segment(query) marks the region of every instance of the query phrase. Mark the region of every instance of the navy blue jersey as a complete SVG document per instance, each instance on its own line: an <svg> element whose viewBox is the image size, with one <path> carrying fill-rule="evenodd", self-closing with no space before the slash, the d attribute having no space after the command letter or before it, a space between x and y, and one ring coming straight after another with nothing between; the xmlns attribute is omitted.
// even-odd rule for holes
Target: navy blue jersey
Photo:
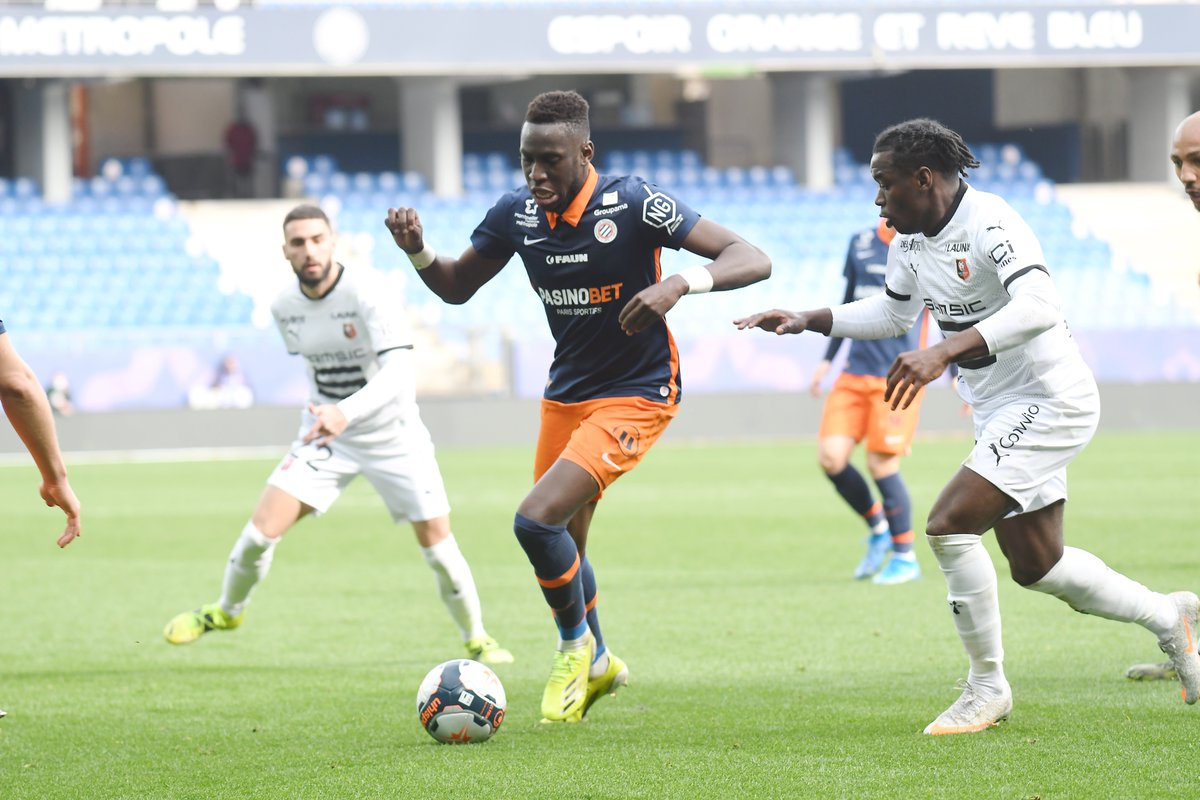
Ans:
<svg viewBox="0 0 1200 800"><path fill-rule="evenodd" d="M867 297L882 292L885 287L885 277L889 244L881 238L878 227L860 231L851 239L844 267L844 275L847 281L844 303ZM894 338L867 340L856 340L852 342L844 371L851 374L885 377L896 358L900 353L925 347L927 327L926 317L924 313L908 333ZM844 340L834 337L829 344L824 359L832 361Z"/></svg>
<svg viewBox="0 0 1200 800"><path fill-rule="evenodd" d="M661 279L660 248L679 249L700 216L666 192L640 178L628 176L600 176L589 166L589 178L563 214L547 214L538 208L527 186L502 196L470 237L474 249L485 257L506 260L519 253L533 287L541 299L556 347L544 394L546 399L568 403L607 397L639 397L670 404L678 403L681 386L677 348L664 321L631 337L622 332L617 318L630 298Z"/></svg>

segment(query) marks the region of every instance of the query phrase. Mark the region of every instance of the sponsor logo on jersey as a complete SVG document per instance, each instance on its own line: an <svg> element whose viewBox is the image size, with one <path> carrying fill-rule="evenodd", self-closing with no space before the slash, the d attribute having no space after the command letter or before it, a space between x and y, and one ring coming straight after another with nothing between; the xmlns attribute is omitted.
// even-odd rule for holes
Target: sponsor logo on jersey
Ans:
<svg viewBox="0 0 1200 800"><path fill-rule="evenodd" d="M343 350L313 354L305 354L305 359L315 366L343 364L367 358L369 353L368 348L361 347L350 350Z"/></svg>
<svg viewBox="0 0 1200 800"><path fill-rule="evenodd" d="M628 208L628 203L623 203L617 206L594 209L592 213L595 216L605 216L615 214L625 210Z"/></svg>
<svg viewBox="0 0 1200 800"><path fill-rule="evenodd" d="M970 242L950 242L947 247L948 252L961 253L970 253Z"/></svg>
<svg viewBox="0 0 1200 800"><path fill-rule="evenodd" d="M356 326L351 322L345 322L342 327L343 333L346 338L351 339L356 338L357 334Z"/></svg>
<svg viewBox="0 0 1200 800"><path fill-rule="evenodd" d="M537 292L546 305L559 307L568 306L586 306L599 305L620 299L623 282L595 287L587 287L556 289L537 288Z"/></svg>
<svg viewBox="0 0 1200 800"><path fill-rule="evenodd" d="M648 196L643 202L642 218L645 223L653 227L665 229L669 234L673 234L683 220L683 216L678 213L675 200L661 192L653 191L645 186Z"/></svg>
<svg viewBox="0 0 1200 800"><path fill-rule="evenodd" d="M514 212L514 217L516 225L523 227L537 227L538 223L536 202L532 197L525 200L524 212Z"/></svg>
<svg viewBox="0 0 1200 800"><path fill-rule="evenodd" d="M959 278L964 281L968 280L971 275L967 259L963 258L956 258L955 261L956 273Z"/></svg>
<svg viewBox="0 0 1200 800"><path fill-rule="evenodd" d="M906 253L911 252L920 252L922 249L922 242L914 239L905 238L900 240L900 247L901 251Z"/></svg>
<svg viewBox="0 0 1200 800"><path fill-rule="evenodd" d="M603 192L601 203L604 206L611 206L616 205L619 201L618 191L614 191L610 192Z"/></svg>
<svg viewBox="0 0 1200 800"><path fill-rule="evenodd" d="M992 248L989 252L989 256L999 269L1012 262L1015 256L1013 247L1010 241L1004 240Z"/></svg>
<svg viewBox="0 0 1200 800"><path fill-rule="evenodd" d="M930 298L923 298L924 305L932 312L940 313L946 316L955 317L965 316L981 312L988 309L983 300L978 300L967 303L939 303Z"/></svg>
<svg viewBox="0 0 1200 800"><path fill-rule="evenodd" d="M587 253L568 253L570 254L552 255L546 256L546 263L551 265L558 264L585 263L589 260Z"/></svg>
<svg viewBox="0 0 1200 800"><path fill-rule="evenodd" d="M542 242L547 240L549 238L547 237L534 238L532 240L527 234L523 240L524 245L528 246Z"/></svg>
<svg viewBox="0 0 1200 800"><path fill-rule="evenodd" d="M594 234L596 239L601 243L606 244L611 242L616 238L618 231L616 224L612 220L604 219L597 222L594 228Z"/></svg>
<svg viewBox="0 0 1200 800"><path fill-rule="evenodd" d="M1006 452L1002 454L1001 450L1011 450L1020 442L1024 434L1030 430L1030 426L1035 417L1040 413L1040 407L1035 404L1030 404L1020 417L1020 421L1013 427L1011 431L1001 436L995 442L988 444L996 458L996 467L1000 462L1001 458L1012 454Z"/></svg>

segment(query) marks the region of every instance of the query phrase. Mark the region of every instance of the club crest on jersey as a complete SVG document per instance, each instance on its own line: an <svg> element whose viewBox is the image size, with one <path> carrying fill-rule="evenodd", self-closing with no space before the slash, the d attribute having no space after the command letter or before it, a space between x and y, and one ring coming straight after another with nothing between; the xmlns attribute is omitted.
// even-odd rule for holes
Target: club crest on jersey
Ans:
<svg viewBox="0 0 1200 800"><path fill-rule="evenodd" d="M611 219L602 219L595 224L594 231L595 238L601 243L607 244L611 242L616 238L618 231L616 224Z"/></svg>
<svg viewBox="0 0 1200 800"><path fill-rule="evenodd" d="M963 258L956 258L955 261L957 275L962 281L967 281L971 275L967 259Z"/></svg>
<svg viewBox="0 0 1200 800"><path fill-rule="evenodd" d="M356 326L351 322L347 322L342 325L344 335L346 338L351 339L356 338L357 334Z"/></svg>

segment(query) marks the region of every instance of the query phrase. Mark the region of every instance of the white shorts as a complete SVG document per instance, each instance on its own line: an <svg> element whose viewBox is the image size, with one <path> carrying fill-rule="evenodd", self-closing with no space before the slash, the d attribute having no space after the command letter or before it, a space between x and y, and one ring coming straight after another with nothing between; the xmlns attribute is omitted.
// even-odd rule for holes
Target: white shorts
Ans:
<svg viewBox="0 0 1200 800"><path fill-rule="evenodd" d="M976 445L962 465L980 475L1014 500L1020 507L1007 516L1035 511L1067 498L1067 465L1081 452L1091 439L1098 425L1100 410L1098 394L1094 391L1085 391L1067 398L1019 398L990 412L978 413L974 421Z"/></svg>
<svg viewBox="0 0 1200 800"><path fill-rule="evenodd" d="M413 436L391 437L383 441L363 441L342 435L326 446L304 445L300 439L311 425L303 425L287 456L282 459L268 479L269 483L311 507L319 514L328 510L348 485L361 473L379 493L395 522L431 520L449 514L450 506L428 431L419 423L405 425Z"/></svg>

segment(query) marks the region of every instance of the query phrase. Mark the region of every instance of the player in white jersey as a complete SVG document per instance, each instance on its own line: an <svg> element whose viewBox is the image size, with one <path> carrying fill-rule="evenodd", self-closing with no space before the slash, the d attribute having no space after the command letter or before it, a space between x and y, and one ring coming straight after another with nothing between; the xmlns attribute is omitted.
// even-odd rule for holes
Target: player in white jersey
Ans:
<svg viewBox="0 0 1200 800"><path fill-rule="evenodd" d="M1184 119L1176 128L1169 157L1181 186L1196 210L1200 212L1200 111L1196 111ZM1177 677L1174 665L1168 662L1134 664L1126 670L1126 677L1132 680L1175 680Z"/></svg>
<svg viewBox="0 0 1200 800"><path fill-rule="evenodd" d="M960 368L960 395L972 405L976 440L971 453L937 498L927 521L926 536L947 582L949 608L971 665L961 697L924 729L928 735L969 733L992 727L1012 711L1012 692L1004 673L996 572L980 537L992 528L1017 584L1057 597L1079 612L1139 624L1153 632L1174 664L1189 705L1200 697L1200 666L1195 637L1200 601L1193 592L1157 593L1109 568L1097 556L1062 543L1067 466L1089 441L1099 420L1098 388L1068 331L1039 243L1021 217L999 197L972 189L961 178L979 164L958 134L933 120L917 119L889 127L877 137L871 162L881 216L900 233L890 247L885 293L836 307L802 312L771 310L734 321L740 329L757 327L780 334L811 330L833 336L865 339L895 336L909 329L926 307L948 336L933 347L901 353L890 369L886 394L893 408L906 408L920 390L956 362Z"/></svg>
<svg viewBox="0 0 1200 800"><path fill-rule="evenodd" d="M485 632L472 573L450 529L449 506L430 436L419 416L412 372L412 341L402 310L377 283L375 272L348 269L332 260L335 240L328 218L319 207L301 205L285 217L283 252L299 281L281 293L271 309L289 352L304 357L309 374L311 399L304 412L297 438L271 475L257 507L235 543L226 568L220 601L180 614L169 622L163 634L171 644L191 643L208 631L234 629L241 624L252 590L268 573L279 538L305 515L326 512L349 483L361 473L374 486L397 523L410 521L426 560L435 575L439 592L461 634L469 657L491 664L512 662L512 656Z"/></svg>

